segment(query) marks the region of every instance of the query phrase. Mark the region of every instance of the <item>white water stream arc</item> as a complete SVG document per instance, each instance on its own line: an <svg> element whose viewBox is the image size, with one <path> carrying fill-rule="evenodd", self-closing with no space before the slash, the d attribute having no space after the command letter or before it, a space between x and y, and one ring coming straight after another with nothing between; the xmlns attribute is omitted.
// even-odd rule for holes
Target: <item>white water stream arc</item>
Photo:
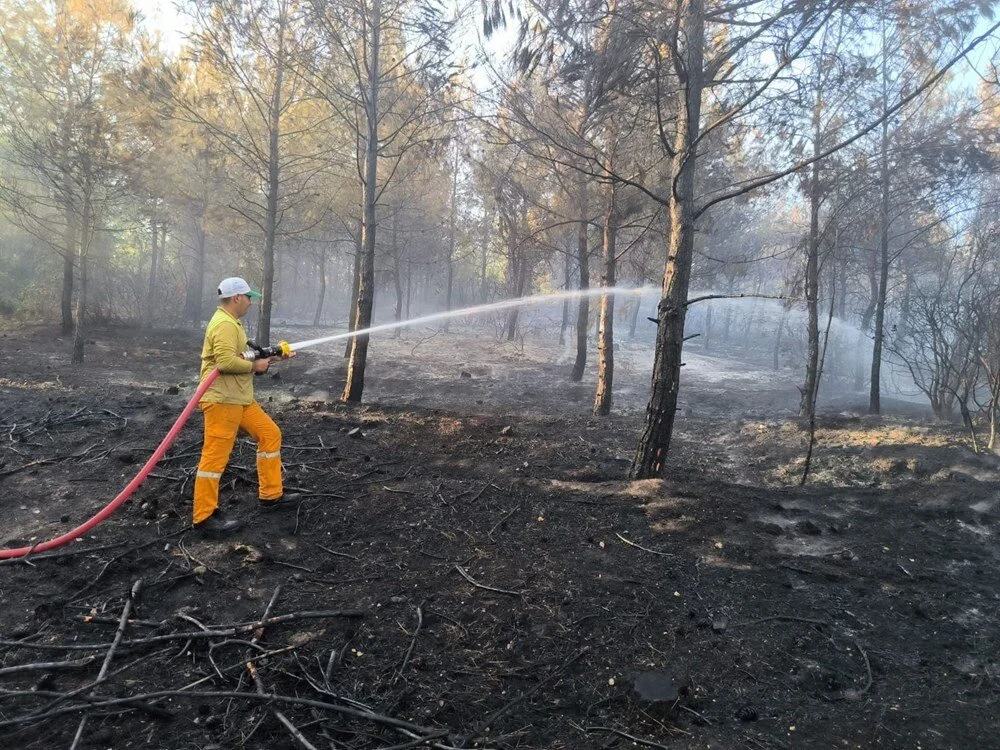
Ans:
<svg viewBox="0 0 1000 750"><path fill-rule="evenodd" d="M363 329L292 343L288 346L293 352L325 343L404 327L415 326L456 317L470 316L525 306L537 305L584 297L599 297L606 294L617 297L638 296L653 294L659 294L661 290L651 287L631 288L619 287L602 287L583 290L571 290L511 299L450 311L436 313L404 321L382 324Z"/></svg>

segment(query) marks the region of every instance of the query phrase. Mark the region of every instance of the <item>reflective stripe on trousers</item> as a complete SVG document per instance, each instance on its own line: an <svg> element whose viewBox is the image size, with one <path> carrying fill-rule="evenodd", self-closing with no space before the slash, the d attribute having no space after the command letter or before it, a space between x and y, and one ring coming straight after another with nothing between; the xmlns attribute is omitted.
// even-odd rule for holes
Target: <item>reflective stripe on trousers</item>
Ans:
<svg viewBox="0 0 1000 750"><path fill-rule="evenodd" d="M212 515L218 506L220 481L229 460L239 429L245 430L258 444L257 465L260 498L266 500L277 499L283 494L280 457L281 431L256 401L249 405L217 403L204 403L200 405L205 420L203 449L195 480L193 518L194 523L200 522Z"/></svg>

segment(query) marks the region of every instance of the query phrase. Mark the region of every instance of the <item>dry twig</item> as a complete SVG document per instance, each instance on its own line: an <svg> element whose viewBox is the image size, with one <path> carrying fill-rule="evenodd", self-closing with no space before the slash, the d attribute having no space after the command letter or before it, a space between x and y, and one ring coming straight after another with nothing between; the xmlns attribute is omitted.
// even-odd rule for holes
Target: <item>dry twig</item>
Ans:
<svg viewBox="0 0 1000 750"><path fill-rule="evenodd" d="M270 710L274 716L289 732L296 741L306 750L318 750L282 712L273 706ZM258 694L262 696L266 695L263 682L252 660L246 660L245 665L254 682ZM275 589L271 599L266 608L260 622L266 621L281 592L280 584ZM249 645L256 647L265 630L262 624L254 633Z"/></svg>
<svg viewBox="0 0 1000 750"><path fill-rule="evenodd" d="M417 612L418 622L410 643L396 677L393 682L402 677L414 649L417 637L422 626L423 620L423 609L424 600L417 606Z"/></svg>
<svg viewBox="0 0 1000 750"><path fill-rule="evenodd" d="M455 568L469 583L478 588L495 592L500 593L517 596L522 596L522 592L502 589L478 583L466 572L462 566L456 564Z"/></svg>
<svg viewBox="0 0 1000 750"><path fill-rule="evenodd" d="M0 676L4 676L29 671L43 671L66 670L74 669L86 666L96 660L96 655L90 655L79 659L53 662L45 662L17 665L0 668Z"/></svg>
<svg viewBox="0 0 1000 750"><path fill-rule="evenodd" d="M654 550L644 547L629 540L616 531L616 536L624 543L628 545L652 554L667 557L672 557L675 555Z"/></svg>
<svg viewBox="0 0 1000 750"><path fill-rule="evenodd" d="M115 652L122 640L133 604L142 586L142 578L134 582L129 596L124 606L114 640L107 652L93 689L90 695L95 691L97 686L105 680L110 664ZM84 714L81 718L75 735L69 750L76 750L82 738L87 721L89 715Z"/></svg>

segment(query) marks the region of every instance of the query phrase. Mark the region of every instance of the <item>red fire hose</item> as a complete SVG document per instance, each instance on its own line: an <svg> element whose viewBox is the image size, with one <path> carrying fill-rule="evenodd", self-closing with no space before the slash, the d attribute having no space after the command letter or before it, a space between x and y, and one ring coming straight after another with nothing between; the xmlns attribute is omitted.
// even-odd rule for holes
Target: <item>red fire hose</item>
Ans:
<svg viewBox="0 0 1000 750"><path fill-rule="evenodd" d="M124 503L141 484L165 454L197 406L202 396L220 374L217 369L208 375L198 388L178 418L160 444L139 472L117 497L86 522L61 536L31 546L0 550L0 559L10 559L52 549L74 541L107 518L120 506Z"/></svg>

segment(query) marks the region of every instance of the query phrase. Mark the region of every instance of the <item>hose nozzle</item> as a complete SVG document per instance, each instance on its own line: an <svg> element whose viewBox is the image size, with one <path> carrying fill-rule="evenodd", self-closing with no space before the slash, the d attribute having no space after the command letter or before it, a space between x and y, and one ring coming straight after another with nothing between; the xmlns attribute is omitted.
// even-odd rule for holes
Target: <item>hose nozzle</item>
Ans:
<svg viewBox="0 0 1000 750"><path fill-rule="evenodd" d="M280 341L277 345L262 347L257 345L252 342L247 342L250 348L242 353L241 357L245 360L250 361L275 357L286 357L291 355L292 351L287 341Z"/></svg>

